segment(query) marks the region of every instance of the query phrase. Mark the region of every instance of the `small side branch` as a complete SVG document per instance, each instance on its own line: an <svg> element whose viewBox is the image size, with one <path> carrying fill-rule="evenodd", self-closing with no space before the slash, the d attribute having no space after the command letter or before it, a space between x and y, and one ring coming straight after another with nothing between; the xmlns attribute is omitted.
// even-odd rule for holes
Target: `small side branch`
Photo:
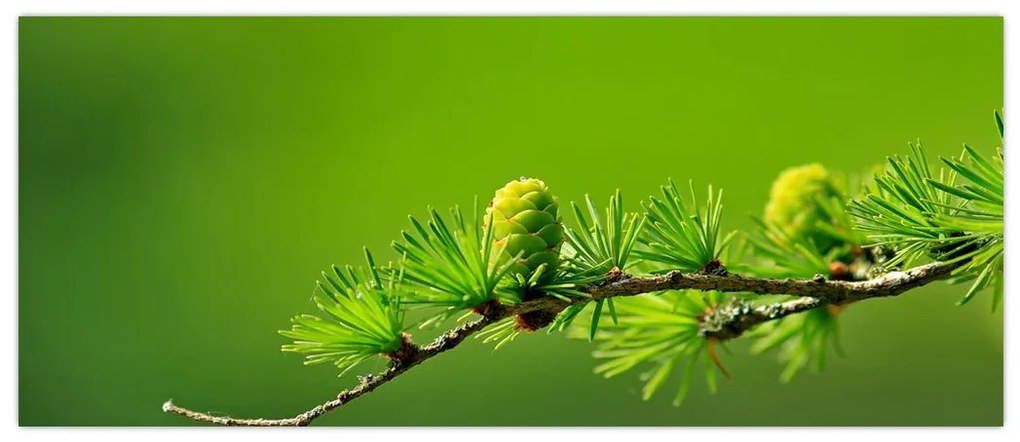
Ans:
<svg viewBox="0 0 1020 442"><path fill-rule="evenodd" d="M820 298L803 297L789 301L750 308L744 304L737 304L723 307L713 312L714 318L723 318L719 321L708 323L703 321L701 327L703 335L707 338L713 338L720 341L732 340L740 336L745 332L760 324L817 308L829 304Z"/></svg>
<svg viewBox="0 0 1020 442"><path fill-rule="evenodd" d="M591 297L566 301L552 297L544 297L516 305L495 309L482 318L450 330L428 344L406 352L407 358L393 360L389 368L379 374L361 377L361 383L355 387L341 392L333 399L292 418L278 419L242 419L212 415L179 407L168 401L162 405L164 411L208 423L231 426L305 426L329 411L336 409L394 379L415 366L458 345L471 335L500 320L525 313L540 311L557 314L569 306L606 298L639 295L657 291L690 289L729 292L747 292L765 295L783 294L801 297L790 301L751 308L745 306L734 310L712 329L705 332L706 337L722 340L733 339L759 324L829 304L841 305L877 297L895 296L946 277L956 266L933 263L902 272L892 272L870 280L856 282L830 281L820 277L805 280L791 279L758 278L731 274L719 275L673 271L663 275L651 277L633 277L588 287L586 291Z"/></svg>

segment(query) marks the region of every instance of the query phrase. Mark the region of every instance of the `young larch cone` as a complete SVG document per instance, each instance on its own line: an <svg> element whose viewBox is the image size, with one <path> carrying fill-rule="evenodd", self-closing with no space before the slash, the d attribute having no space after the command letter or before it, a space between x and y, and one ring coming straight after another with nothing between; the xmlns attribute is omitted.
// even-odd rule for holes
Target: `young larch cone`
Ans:
<svg viewBox="0 0 1020 442"><path fill-rule="evenodd" d="M785 169L772 184L769 200L765 209L765 220L779 227L793 238L812 238L823 254L832 248L840 244L840 240L833 237L817 228L817 222L829 223L825 211L817 204L817 199L826 200L840 194L834 180L826 168L818 163Z"/></svg>
<svg viewBox="0 0 1020 442"><path fill-rule="evenodd" d="M486 220L491 213L494 244L496 248L506 245L503 258L508 259L521 253L511 271L528 278L541 264L547 264L543 274L543 279L552 274L558 262L560 246L563 240L563 229L556 199L542 180L521 177L497 190L486 211Z"/></svg>

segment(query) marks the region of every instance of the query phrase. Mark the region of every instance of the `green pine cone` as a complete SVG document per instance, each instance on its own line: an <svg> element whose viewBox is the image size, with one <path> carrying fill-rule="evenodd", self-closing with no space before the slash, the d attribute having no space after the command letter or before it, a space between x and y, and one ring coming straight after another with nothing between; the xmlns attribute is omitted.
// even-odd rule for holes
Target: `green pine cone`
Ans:
<svg viewBox="0 0 1020 442"><path fill-rule="evenodd" d="M765 209L765 221L777 226L794 238L812 238L822 253L826 253L834 247L840 245L840 241L815 228L818 222L831 222L822 208L818 206L816 198L825 200L834 197L841 197L841 193L834 180L826 168L818 163L785 169L772 184L769 200Z"/></svg>
<svg viewBox="0 0 1020 442"><path fill-rule="evenodd" d="M563 229L558 211L558 203L543 181L536 179L523 178L510 182L496 192L486 211L486 220L491 213L494 243L497 248L506 244L504 259L508 259L522 253L511 271L527 277L542 264L547 264L542 279L552 274L558 262L559 256L559 249L563 239Z"/></svg>

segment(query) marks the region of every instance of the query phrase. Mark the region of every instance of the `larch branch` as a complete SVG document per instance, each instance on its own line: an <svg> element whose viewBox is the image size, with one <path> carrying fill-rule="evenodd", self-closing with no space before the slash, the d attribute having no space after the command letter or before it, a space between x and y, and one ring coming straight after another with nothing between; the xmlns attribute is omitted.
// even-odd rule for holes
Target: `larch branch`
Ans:
<svg viewBox="0 0 1020 442"><path fill-rule="evenodd" d="M376 375L364 376L356 387L340 392L336 397L292 418L278 419L241 419L208 414L179 407L168 401L163 404L163 411L208 423L232 426L305 426L326 413L342 406L392 380L417 365L460 344L469 336L500 320L526 313L542 311L555 315L569 306L607 298L638 295L666 290L690 289L729 292L746 292L764 295L789 295L800 297L789 301L754 307L743 305L724 306L714 315L723 319L702 330L705 336L721 340L734 339L759 324L829 304L842 305L876 297L895 296L948 276L956 266L932 263L901 272L891 272L870 280L852 282L827 280L820 276L810 279L781 279L752 277L733 274L717 275L672 271L663 275L646 277L623 277L611 282L591 286L586 289L591 298L579 298L568 301L548 296L515 305L490 308L482 318L450 330L426 345L414 348L401 359L392 361L388 369Z"/></svg>

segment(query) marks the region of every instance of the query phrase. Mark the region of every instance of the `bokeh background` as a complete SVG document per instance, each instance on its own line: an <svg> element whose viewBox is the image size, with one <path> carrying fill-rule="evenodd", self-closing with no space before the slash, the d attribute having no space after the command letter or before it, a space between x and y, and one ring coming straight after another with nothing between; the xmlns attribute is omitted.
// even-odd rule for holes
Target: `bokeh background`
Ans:
<svg viewBox="0 0 1020 442"><path fill-rule="evenodd" d="M857 172L907 150L906 143L921 137L930 156L957 154L963 141L986 151L999 143L991 114L1003 101L1003 20L996 17L946 18L127 18L24 17L19 25L19 420L21 425L193 425L192 421L160 412L162 401L244 417L294 416L355 382L329 366L303 367L299 356L278 351L291 315L314 310L309 298L317 273L331 264L359 263L363 244L390 259L389 242L429 205L469 204L519 175L541 177L564 202L591 194L601 201L619 187L633 210L668 177L725 188L726 228L750 228L748 215L762 212L771 180L785 167L818 161L842 172ZM475 339L316 422L336 425L1001 425L1003 417L1003 322L985 294L963 308L954 305L965 289L940 285L853 306L842 317L846 358L832 357L822 374L805 373L783 386L774 355L749 356L746 341L735 342L725 360L735 379L711 396L697 379L684 407L670 407L674 380L653 400L642 403L636 373L605 381L593 374L589 343L541 333L525 336L497 352Z"/></svg>

